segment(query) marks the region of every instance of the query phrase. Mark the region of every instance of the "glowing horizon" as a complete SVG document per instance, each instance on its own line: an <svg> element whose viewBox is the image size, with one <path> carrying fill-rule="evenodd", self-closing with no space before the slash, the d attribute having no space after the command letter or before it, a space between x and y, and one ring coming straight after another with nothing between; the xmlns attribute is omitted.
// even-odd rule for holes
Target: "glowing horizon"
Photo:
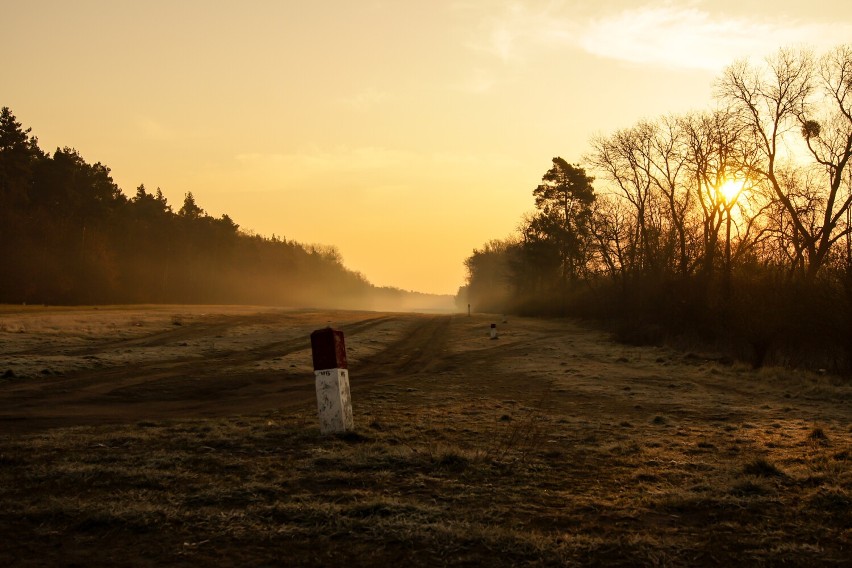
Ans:
<svg viewBox="0 0 852 568"><path fill-rule="evenodd" d="M723 66L742 56L760 57L788 44L807 44L821 50L852 36L852 16L841 2L832 2L818 15L796 2L657 2L639 6L620 0L585 8L552 1L399 3L281 3L256 0L233 5L198 1L130 4L93 0L81 3L14 3L5 8L10 27L0 40L8 61L2 100L48 152L67 145L76 148L87 161L107 164L120 188L130 197L143 182L151 192L158 187L177 209L188 191L211 216L230 215L245 231L338 247L347 266L364 274L375 285L453 295L464 280L463 260L484 242L510 234L533 204L531 193L556 155L580 163L593 134L630 126L640 119L706 108L711 104L711 85Z"/></svg>

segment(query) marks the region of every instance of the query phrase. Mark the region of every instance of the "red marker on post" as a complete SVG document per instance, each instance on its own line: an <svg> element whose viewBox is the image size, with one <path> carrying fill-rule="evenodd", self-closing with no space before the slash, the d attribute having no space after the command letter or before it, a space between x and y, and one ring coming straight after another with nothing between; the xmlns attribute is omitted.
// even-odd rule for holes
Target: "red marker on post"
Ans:
<svg viewBox="0 0 852 568"><path fill-rule="evenodd" d="M319 421L322 433L343 432L354 429L346 354L343 331L327 328L314 331L311 335L312 356L315 374Z"/></svg>

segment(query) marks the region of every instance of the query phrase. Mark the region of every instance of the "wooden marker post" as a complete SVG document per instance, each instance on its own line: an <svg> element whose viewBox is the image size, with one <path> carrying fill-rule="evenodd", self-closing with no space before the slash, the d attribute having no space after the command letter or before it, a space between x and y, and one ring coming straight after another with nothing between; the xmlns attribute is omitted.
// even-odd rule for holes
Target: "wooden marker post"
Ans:
<svg viewBox="0 0 852 568"><path fill-rule="evenodd" d="M492 340L497 339L497 324L493 323L491 324L490 333L490 337Z"/></svg>
<svg viewBox="0 0 852 568"><path fill-rule="evenodd" d="M312 356L315 373L318 410L321 432L325 433L342 432L354 429L346 354L343 331L327 328L314 331L311 335Z"/></svg>

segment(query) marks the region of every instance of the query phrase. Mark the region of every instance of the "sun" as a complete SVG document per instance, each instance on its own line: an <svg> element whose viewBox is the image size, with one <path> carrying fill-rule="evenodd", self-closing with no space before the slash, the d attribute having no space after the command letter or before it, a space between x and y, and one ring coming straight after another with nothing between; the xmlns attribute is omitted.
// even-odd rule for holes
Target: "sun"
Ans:
<svg viewBox="0 0 852 568"><path fill-rule="evenodd" d="M732 204L737 200L744 186L744 181L742 180L729 179L725 181L719 189L719 193L725 204Z"/></svg>

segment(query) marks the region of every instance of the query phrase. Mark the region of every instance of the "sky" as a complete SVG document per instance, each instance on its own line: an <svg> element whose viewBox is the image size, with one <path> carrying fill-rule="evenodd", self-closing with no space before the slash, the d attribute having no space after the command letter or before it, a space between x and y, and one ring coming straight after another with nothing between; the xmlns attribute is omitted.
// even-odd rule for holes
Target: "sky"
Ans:
<svg viewBox="0 0 852 568"><path fill-rule="evenodd" d="M176 211L189 191L210 216L228 215L246 232L338 247L346 265L376 285L453 295L465 280L464 259L488 240L510 236L533 205L532 193L556 155L582 165L591 137L630 127L640 120L713 108L713 83L725 67L743 56L757 60L786 46L804 46L821 51L852 40L852 5L843 1L753 0L632 2L626 1L372 0L77 0L0 0L4 23L0 41L4 64L0 79L0 106L8 106L46 152L68 146L77 149L86 161L110 166L114 180L129 197L141 183L151 192L159 187Z"/></svg>

